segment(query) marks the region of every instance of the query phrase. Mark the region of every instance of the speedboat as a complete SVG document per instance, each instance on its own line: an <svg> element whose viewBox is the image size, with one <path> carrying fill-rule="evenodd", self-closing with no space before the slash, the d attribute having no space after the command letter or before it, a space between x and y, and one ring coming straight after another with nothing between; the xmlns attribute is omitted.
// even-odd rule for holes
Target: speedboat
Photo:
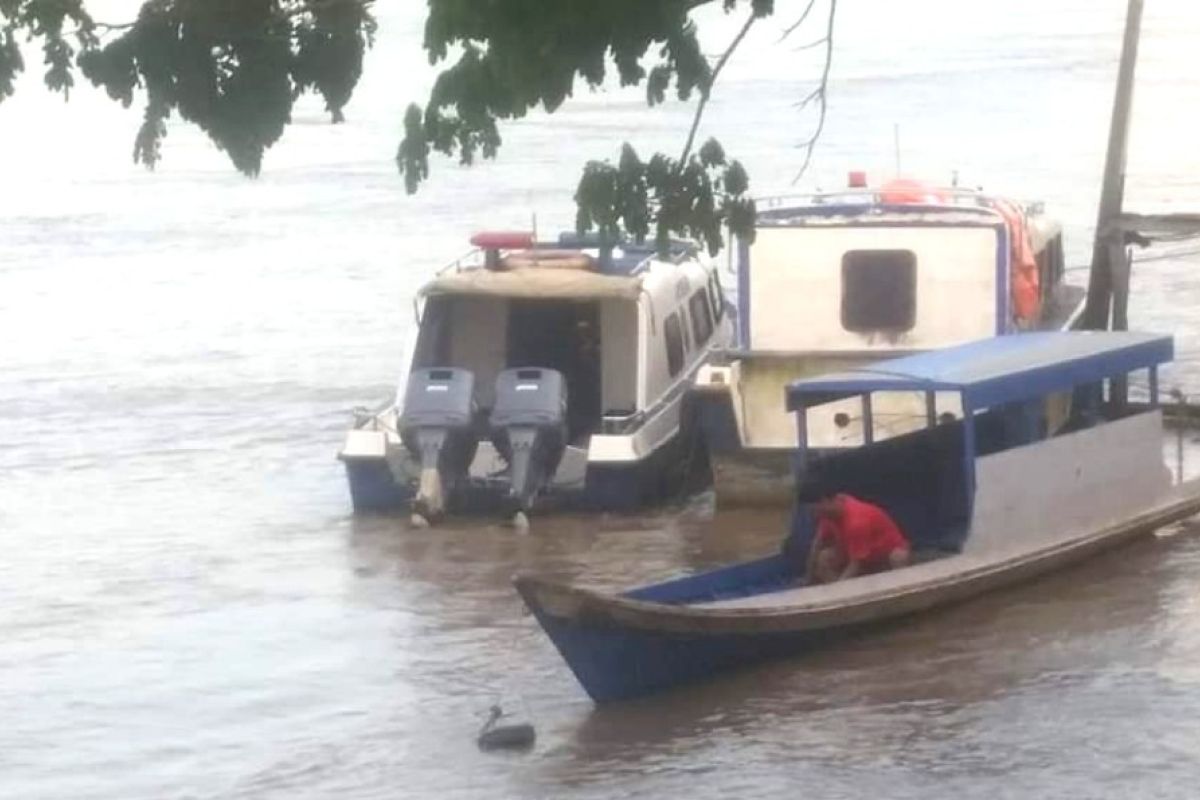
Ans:
<svg viewBox="0 0 1200 800"><path fill-rule="evenodd" d="M813 481L880 506L900 525L913 547L915 565L821 585L806 585L803 576L815 525L806 507L796 506L783 548L763 558L614 594L528 575L516 578L516 588L592 700L601 703L644 695L765 659L811 652L844 636L1051 572L1200 512L1200 479L1175 484L1163 460L1162 410L1158 407L1158 368L1174 356L1171 337L1136 333L1025 333L994 338L793 382L786 389L786 407L794 414L798 436L796 480ZM856 403L865 441L837 448L810 447L807 422L827 404ZM872 412L889 394L921 399L921 428L898 434ZM1144 374L1151 398L1148 407L1127 405L1110 386Z"/></svg>
<svg viewBox="0 0 1200 800"><path fill-rule="evenodd" d="M375 411L360 411L341 451L355 511L408 510L423 524L456 513L490 513L525 521L532 509L563 508L615 511L630 510L675 498L708 475L699 433L680 423L685 392L712 351L732 344L732 305L725 300L716 265L691 242L672 241L664 254L634 242L602 243L566 233L555 242L539 242L529 233L487 232L472 237L473 251L449 265L420 289L417 300L418 329L394 398Z"/></svg>

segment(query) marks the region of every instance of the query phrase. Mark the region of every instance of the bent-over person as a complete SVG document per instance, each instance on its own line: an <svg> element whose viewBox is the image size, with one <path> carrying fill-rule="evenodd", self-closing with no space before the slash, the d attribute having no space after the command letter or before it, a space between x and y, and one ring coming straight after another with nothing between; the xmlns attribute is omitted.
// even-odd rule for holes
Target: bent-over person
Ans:
<svg viewBox="0 0 1200 800"><path fill-rule="evenodd" d="M912 560L910 543L896 523L884 509L844 493L817 491L810 498L817 526L807 561L806 577L809 584L826 584L854 577L908 566Z"/></svg>

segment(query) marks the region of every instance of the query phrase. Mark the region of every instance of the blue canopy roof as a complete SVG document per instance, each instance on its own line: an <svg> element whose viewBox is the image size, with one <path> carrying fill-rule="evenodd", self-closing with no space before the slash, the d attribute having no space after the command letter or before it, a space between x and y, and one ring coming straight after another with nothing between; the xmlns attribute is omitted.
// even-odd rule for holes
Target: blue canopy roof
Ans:
<svg viewBox="0 0 1200 800"><path fill-rule="evenodd" d="M869 392L900 391L949 391L962 393L964 406L975 409L1039 397L1173 360L1173 337L1131 332L1049 332L1008 335L876 363L863 368L796 381L787 387L787 409L793 411Z"/></svg>

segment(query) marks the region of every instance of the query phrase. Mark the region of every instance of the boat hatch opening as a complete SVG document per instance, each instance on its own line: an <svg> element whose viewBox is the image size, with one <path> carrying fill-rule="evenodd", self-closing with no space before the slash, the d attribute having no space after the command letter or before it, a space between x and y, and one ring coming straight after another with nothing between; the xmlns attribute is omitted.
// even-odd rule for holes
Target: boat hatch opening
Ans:
<svg viewBox="0 0 1200 800"><path fill-rule="evenodd" d="M596 303L547 300L514 300L509 303L507 325L508 367L538 367L554 369L562 373L567 385L568 410L567 415L568 439L573 442L595 430L598 426L601 413L601 382L599 313Z"/></svg>
<svg viewBox="0 0 1200 800"><path fill-rule="evenodd" d="M495 381L502 370L513 368L540 368L558 370L566 381L568 400L568 435L572 443L581 443L600 429L602 415L629 415L636 412L636 372L628 366L637 363L637 303L631 299L607 298L596 300L534 299L465 295L434 295L427 300L413 363L414 367L455 367L470 370L475 376L476 405L485 416L494 405Z"/></svg>

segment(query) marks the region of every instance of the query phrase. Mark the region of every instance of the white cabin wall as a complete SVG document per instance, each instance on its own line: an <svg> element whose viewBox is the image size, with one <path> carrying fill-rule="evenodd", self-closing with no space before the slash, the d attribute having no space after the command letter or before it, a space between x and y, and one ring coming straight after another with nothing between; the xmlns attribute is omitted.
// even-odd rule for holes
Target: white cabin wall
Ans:
<svg viewBox="0 0 1200 800"><path fill-rule="evenodd" d="M679 264L654 264L644 276L639 304L639 321L641 337L641 368L644 375L640 397L642 409L652 406L678 383L687 377L707 355L708 349L716 344L727 345L731 342L732 330L726 315L719 323L714 316L714 332L706 342L697 344L687 303L691 296L700 289L709 290L709 276L717 269L714 263L696 261ZM679 316L684 344L683 366L675 376L669 374L665 333L665 322L672 312Z"/></svg>
<svg viewBox="0 0 1200 800"><path fill-rule="evenodd" d="M493 404L496 378L507 362L507 340L508 300L501 298L464 296L455 298L451 318L451 340L450 353L452 365L473 371L475 378L475 395L481 407L489 407Z"/></svg>
<svg viewBox="0 0 1200 800"><path fill-rule="evenodd" d="M600 303L602 408L604 413L617 412L633 413L638 407L637 387L638 339L639 320L637 303L625 300L605 300Z"/></svg>
<svg viewBox="0 0 1200 800"><path fill-rule="evenodd" d="M997 231L990 227L848 227L760 228L750 253L750 344L756 350L864 350L921 349L951 345L995 335ZM848 331L841 324L842 258L847 250L910 250L916 254L916 323L910 331L893 338Z"/></svg>
<svg viewBox="0 0 1200 800"><path fill-rule="evenodd" d="M644 405L648 407L654 404L679 380L686 374L693 352L686 349L687 338L685 333L685 347L684 366L678 375L671 377L668 367L666 341L664 329L667 318L686 304L686 300L697 284L696 280L690 277L687 270L673 265L665 266L656 265L644 279L642 302L653 307L645 309L647 315L643 351L647 366Z"/></svg>
<svg viewBox="0 0 1200 800"><path fill-rule="evenodd" d="M1051 544L1113 523L1161 499L1170 486L1171 475L1162 458L1162 411L1152 411L980 458L976 462L976 489L972 526L963 551L970 553L997 553L1012 548Z"/></svg>
<svg viewBox="0 0 1200 800"><path fill-rule="evenodd" d="M646 408L655 403L671 384L671 379L669 375L663 327L670 310L659 302L655 302L654 296L647 292L647 296L643 296L642 303L644 311L642 315L643 321L642 353L645 366L645 382L643 388L642 407Z"/></svg>

